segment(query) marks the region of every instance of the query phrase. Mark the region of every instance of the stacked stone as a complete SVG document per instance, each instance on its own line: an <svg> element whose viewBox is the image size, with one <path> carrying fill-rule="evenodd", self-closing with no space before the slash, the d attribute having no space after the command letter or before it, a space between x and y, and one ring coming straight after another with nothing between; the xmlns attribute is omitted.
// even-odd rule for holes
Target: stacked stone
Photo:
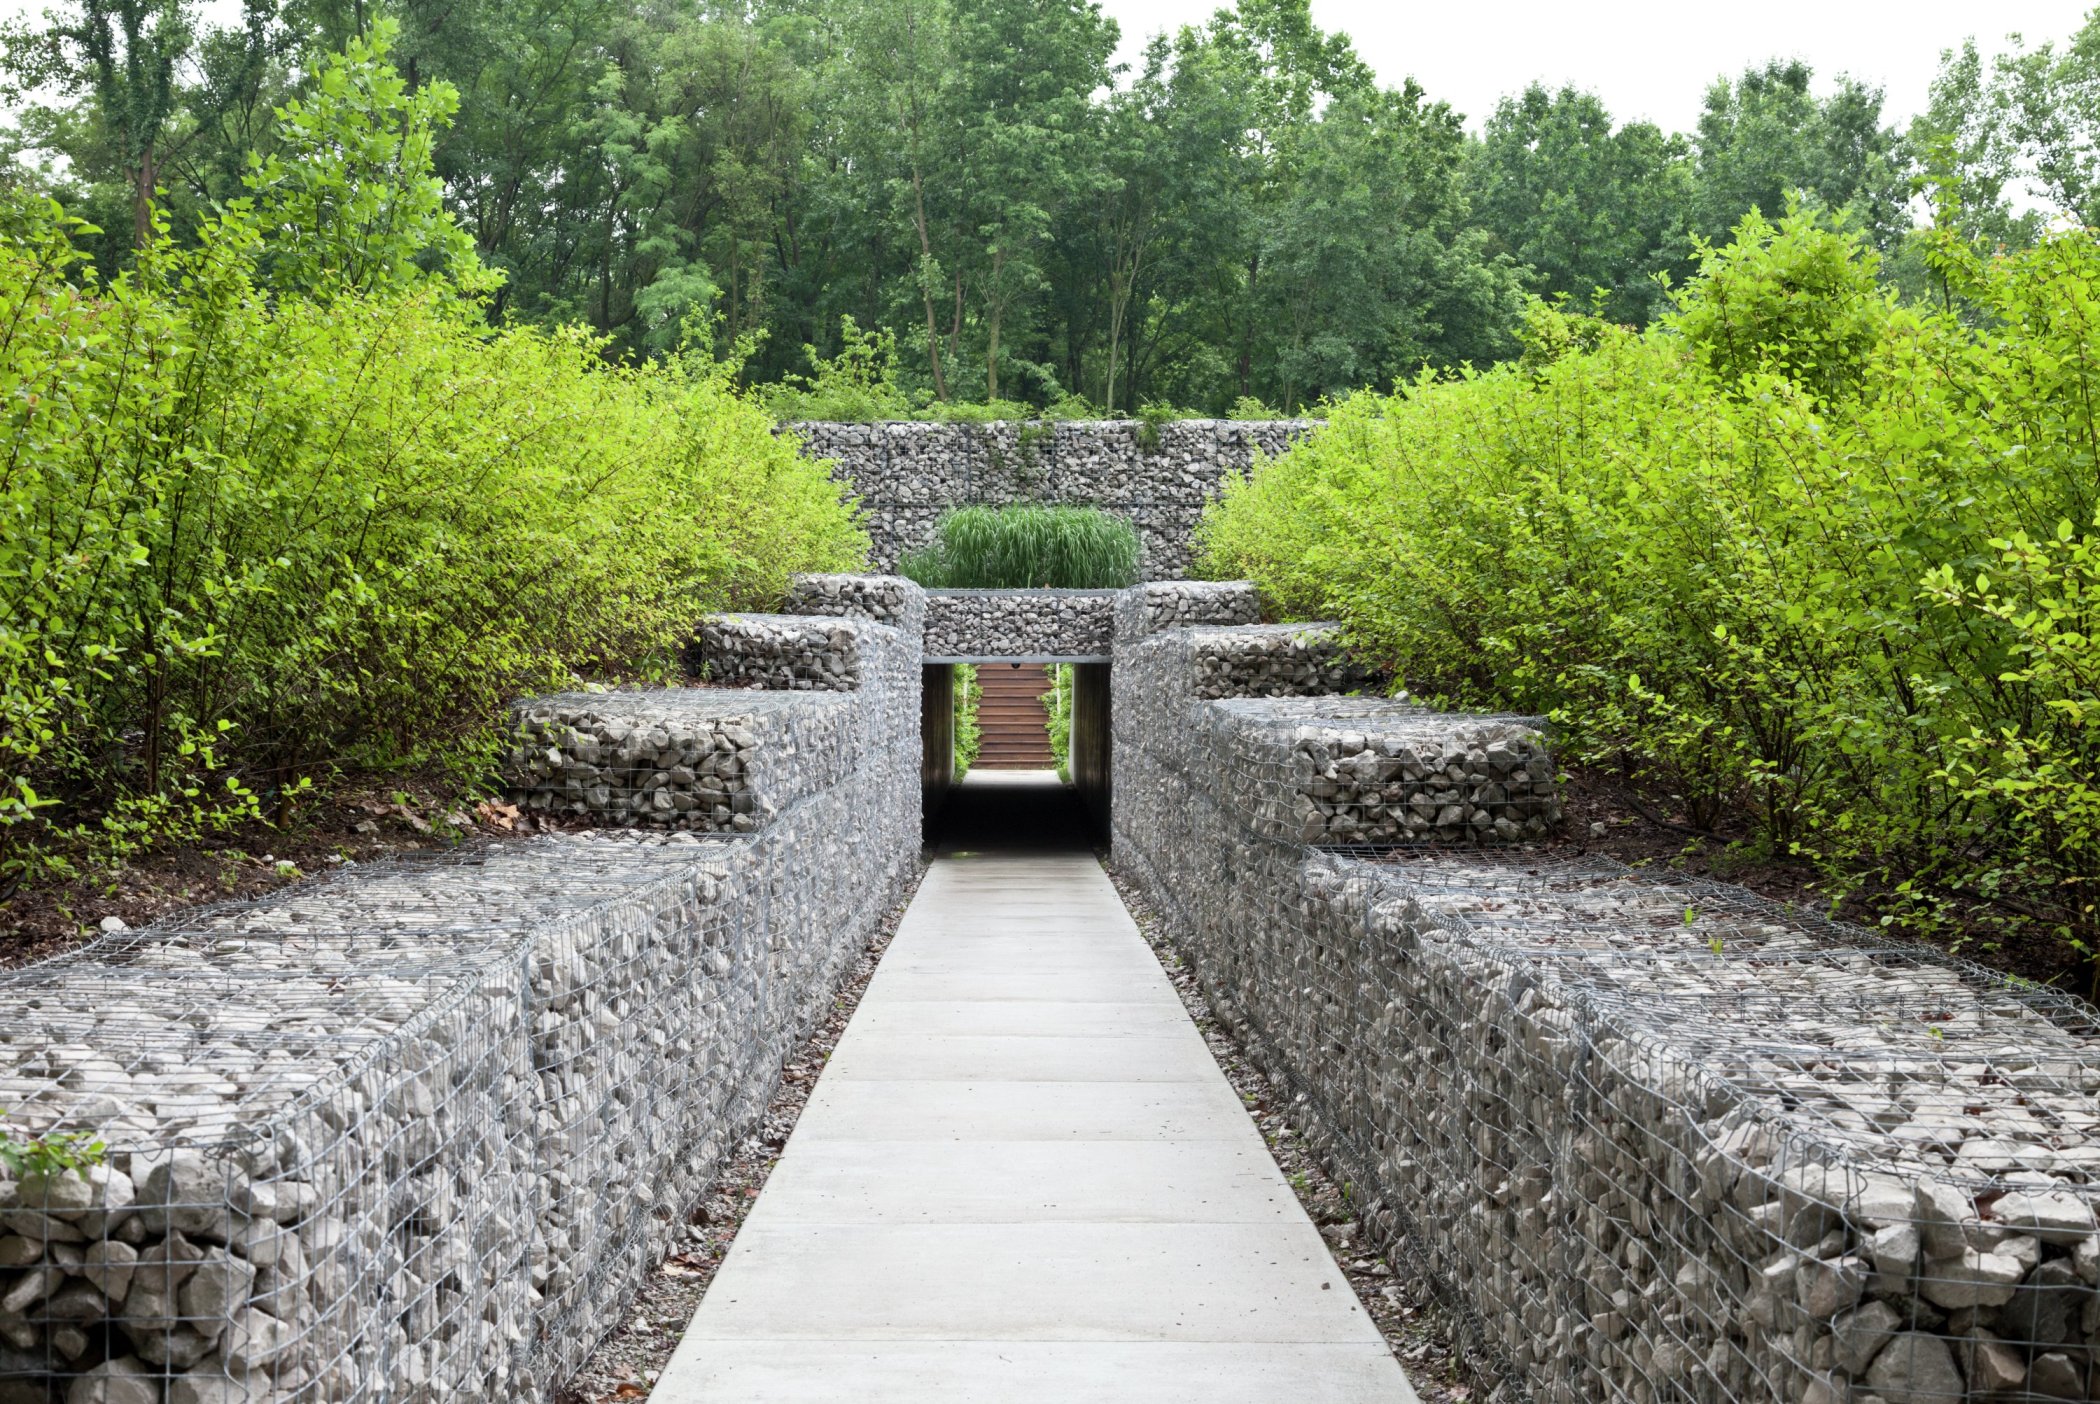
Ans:
<svg viewBox="0 0 2100 1404"><path fill-rule="evenodd" d="M85 1168L0 1176L0 1401L10 1404L547 1398L619 1316L628 1293L684 1226L684 1213L763 1112L785 1057L893 899L917 847L917 638L856 620L860 692L850 699L801 693L786 702L818 719L857 699L857 752L826 786L783 786L773 820L742 839L604 832L521 839L457 859L350 868L258 901L103 940L68 957L0 975L0 1126L17 1138L79 1133L109 1148Z"/></svg>
<svg viewBox="0 0 2100 1404"><path fill-rule="evenodd" d="M1261 606L1256 588L1249 582L1157 582L1119 593L1114 627L1116 639L1132 645L1160 632L1204 625L1230 626L1258 624Z"/></svg>
<svg viewBox="0 0 2100 1404"><path fill-rule="evenodd" d="M1107 590L934 590L927 593L925 645L927 662L964 661L992 658L1099 661L1109 657L1114 635L1114 607L1120 592Z"/></svg>
<svg viewBox="0 0 2100 1404"><path fill-rule="evenodd" d="M1720 888L1596 865L1402 847L1375 863L1309 850L1275 801L1315 774L1343 789L1393 758L1378 738L1486 743L1537 735L1511 719L1452 719L1387 703L1326 699L1200 702L1189 641L1131 626L1117 644L1115 857L1152 895L1218 1008L1312 1117L1311 1140L1356 1187L1372 1239L1406 1252L1455 1299L1531 1395L1561 1404L1604 1399L1925 1404L2092 1397L2100 1383L2100 1016L2087 1005ZM1234 748L1263 757L1248 786ZM1126 595L1119 618L1140 621L1146 601ZM1552 773L1529 753L1507 772Z"/></svg>
<svg viewBox="0 0 2100 1404"><path fill-rule="evenodd" d="M892 569L905 553L931 544L940 517L956 507L1031 502L1100 507L1126 517L1141 536L1143 575L1149 579L1179 579L1191 566L1196 523L1226 477L1246 472L1260 456L1279 454L1317 425L1310 421L1243 422L1194 420L1157 425L1156 439L1133 421L963 424L899 423L867 424L808 423L789 427L808 455L832 462L835 476L859 497L879 566Z"/></svg>
<svg viewBox="0 0 2100 1404"><path fill-rule="evenodd" d="M791 615L859 617L890 625L909 637L919 637L924 633L926 594L916 583L899 576L839 574L801 574L792 577L783 612Z"/></svg>
<svg viewBox="0 0 2100 1404"><path fill-rule="evenodd" d="M827 618L792 615L731 614L711 617L704 622L687 657L688 670L715 686L790 691L857 691L862 685L860 646L865 621L849 616Z"/></svg>
<svg viewBox="0 0 2100 1404"><path fill-rule="evenodd" d="M1256 833L1312 845L1507 842L1542 839L1561 818L1555 770L1535 720L1520 718L1456 718L1388 699L1220 701L1216 710L1215 745L1221 764L1221 796L1240 822Z"/></svg>
<svg viewBox="0 0 2100 1404"><path fill-rule="evenodd" d="M512 708L514 740L503 767L506 789L531 811L607 824L740 834L762 827L794 800L838 783L861 751L863 714L850 693L827 693L813 697L702 688L560 694L523 700Z"/></svg>

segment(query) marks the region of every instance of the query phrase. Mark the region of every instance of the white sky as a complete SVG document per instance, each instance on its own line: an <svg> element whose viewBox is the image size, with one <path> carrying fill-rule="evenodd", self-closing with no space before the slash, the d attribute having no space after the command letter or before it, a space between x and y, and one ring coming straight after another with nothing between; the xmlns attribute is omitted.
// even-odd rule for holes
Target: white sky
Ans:
<svg viewBox="0 0 2100 1404"><path fill-rule="evenodd" d="M1816 70L1821 91L1841 72L1885 87L1884 121L1900 125L1924 107L1940 53L1974 34L1988 53L2002 49L2005 34L2021 32L2031 44L2071 35L2095 0L1909 0L1869 4L1854 0L1520 0L1311 0L1316 23L1351 35L1359 52L1389 85L1413 75L1434 99L1451 101L1475 130L1501 97L1538 78L1554 87L1567 81L1599 93L1617 120L1647 119L1671 131L1693 127L1711 79L1772 57L1800 57ZM1121 57L1134 62L1149 34L1208 19L1220 0L1101 0L1123 31ZM41 12L51 0L0 0L0 19ZM237 0L204 0L200 8L213 17L238 14Z"/></svg>
<svg viewBox="0 0 2100 1404"><path fill-rule="evenodd" d="M1903 3L1862 3L1858 0L1703 0L1474 0L1311 0L1315 20L1324 30L1348 32L1360 54L1388 85L1415 76L1432 99L1449 100L1475 130L1501 97L1538 78L1553 87L1568 81L1598 93L1617 120L1650 120L1670 131L1694 126L1706 88L1713 78L1777 56L1801 58L1815 68L1820 92L1840 72L1885 87L1884 122L1900 125L1925 106L1940 52L1974 35L1987 54L2002 49L2006 32L2021 32L2030 44L2066 37L2078 28L2092 0L1907 0ZM1148 35L1209 18L1217 0L1101 0L1123 31L1122 57L1135 62Z"/></svg>

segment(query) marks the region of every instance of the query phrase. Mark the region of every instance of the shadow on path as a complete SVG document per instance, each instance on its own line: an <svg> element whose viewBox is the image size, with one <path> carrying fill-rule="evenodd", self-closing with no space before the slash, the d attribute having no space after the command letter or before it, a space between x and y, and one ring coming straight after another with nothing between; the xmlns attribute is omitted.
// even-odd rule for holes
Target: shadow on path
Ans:
<svg viewBox="0 0 2100 1404"><path fill-rule="evenodd" d="M1097 842L1087 811L1071 787L1060 782L1053 771L972 770L950 795L931 825L930 844L939 853L978 852L1022 853L1087 851Z"/></svg>

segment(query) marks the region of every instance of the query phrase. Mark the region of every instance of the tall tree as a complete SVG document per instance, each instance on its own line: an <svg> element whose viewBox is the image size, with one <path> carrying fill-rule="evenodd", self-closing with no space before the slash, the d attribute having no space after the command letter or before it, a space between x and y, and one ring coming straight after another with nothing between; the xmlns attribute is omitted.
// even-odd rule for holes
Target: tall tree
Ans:
<svg viewBox="0 0 2100 1404"><path fill-rule="evenodd" d="M1615 320L1643 325L1653 315L1661 294L1653 275L1682 265L1690 253L1685 224L1693 197L1689 143L1644 122L1616 126L1599 97L1569 86L1552 92L1535 82L1522 93L1503 100L1468 153L1467 184L1475 218L1492 236L1494 245L1528 268L1532 290L1584 302L1602 291L1606 314Z"/></svg>
<svg viewBox="0 0 2100 1404"><path fill-rule="evenodd" d="M1841 75L1832 94L1820 98L1811 91L1812 68L1796 60L1775 60L1746 70L1738 80L1717 79L1709 89L1693 140L1696 180L1691 230L1712 243L1725 243L1744 214L1753 209L1773 220L1784 214L1790 193L1805 193L1818 207L1847 215L1882 248L1891 245L1908 227L1909 172L1898 133L1881 123L1882 92Z"/></svg>

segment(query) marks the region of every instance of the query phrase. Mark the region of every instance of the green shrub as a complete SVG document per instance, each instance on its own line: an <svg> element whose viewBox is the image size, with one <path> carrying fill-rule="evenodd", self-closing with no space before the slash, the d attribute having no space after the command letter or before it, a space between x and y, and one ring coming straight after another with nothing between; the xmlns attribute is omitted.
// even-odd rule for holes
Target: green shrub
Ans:
<svg viewBox="0 0 2100 1404"><path fill-rule="evenodd" d="M1534 309L1532 342L1553 350L1526 363L1349 399L1309 441L1230 486L1201 529L1209 573L1253 578L1288 617L1336 617L1416 693L1457 703L1550 712L1575 756L1623 766L1701 829L1746 814L1762 847L1820 862L1837 890L1870 881L1918 928L2040 927L2089 952L2096 936L2091 875L2100 871L2100 736L2095 733L2095 447L2100 441L2100 246L2081 231L1990 261L1943 240L1933 256L1989 319L1980 333L1932 310L1897 306L1870 289L1859 244L1795 216L1710 256L1667 325L1640 335L1591 323L1554 332L1552 308Z"/></svg>
<svg viewBox="0 0 2100 1404"><path fill-rule="evenodd" d="M74 250L74 226L53 206L15 197L0 213L0 346L10 390L0 410L0 846L0 862L18 872L283 811L291 795L344 774L437 763L467 782L480 776L506 699L590 672L661 671L704 610L767 600L794 570L852 567L866 544L834 488L705 360L613 368L583 332L488 331L468 276L331 278L348 257L315 230L368 240L363 224L322 218L289 247L272 241L293 211L373 205L357 190L328 192L277 169L185 251L164 240L142 252L136 274L101 284ZM383 82L384 33L376 46L338 61L347 87L370 100L327 109L343 150L372 151L413 100ZM397 169L416 190L429 172Z"/></svg>
<svg viewBox="0 0 2100 1404"><path fill-rule="evenodd" d="M968 507L942 516L934 545L905 555L898 571L928 588L1120 588L1136 583L1141 549L1135 530L1122 517L1097 509L1022 504L1000 508Z"/></svg>
<svg viewBox="0 0 2100 1404"><path fill-rule="evenodd" d="M1060 779L1069 783L1071 778L1069 766L1072 723L1073 689L1073 664L1055 664L1048 669L1053 687L1039 698L1046 708L1046 731L1055 762L1055 769Z"/></svg>
<svg viewBox="0 0 2100 1404"><path fill-rule="evenodd" d="M825 359L814 345L803 347L814 372L809 378L789 374L781 384L763 386L756 392L769 411L784 422L830 422L867 423L914 418L914 403L896 382L894 333L880 328L864 333L850 315L841 317L841 349L837 356Z"/></svg>
<svg viewBox="0 0 2100 1404"><path fill-rule="evenodd" d="M954 701L954 749L955 777L958 781L966 775L978 756L981 744L981 727L979 721L979 705L982 693L975 665L955 664L953 673Z"/></svg>

